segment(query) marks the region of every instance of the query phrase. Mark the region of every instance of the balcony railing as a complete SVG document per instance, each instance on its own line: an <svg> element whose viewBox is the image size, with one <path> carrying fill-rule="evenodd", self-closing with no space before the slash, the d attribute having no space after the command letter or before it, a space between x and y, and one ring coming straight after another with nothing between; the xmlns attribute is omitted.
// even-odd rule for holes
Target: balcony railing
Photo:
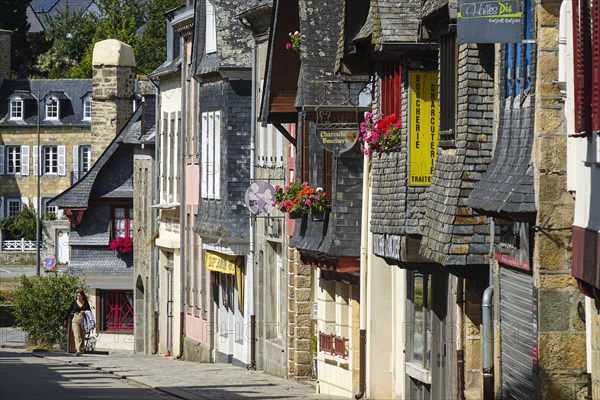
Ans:
<svg viewBox="0 0 600 400"><path fill-rule="evenodd" d="M2 251L12 251L16 252L35 251L37 247L36 246L36 241L32 241L26 240L20 239L22 240L2 240Z"/></svg>
<svg viewBox="0 0 600 400"><path fill-rule="evenodd" d="M349 339L331 334L326 334L322 332L319 332L319 347L320 351L344 358L348 358L348 353L346 343Z"/></svg>

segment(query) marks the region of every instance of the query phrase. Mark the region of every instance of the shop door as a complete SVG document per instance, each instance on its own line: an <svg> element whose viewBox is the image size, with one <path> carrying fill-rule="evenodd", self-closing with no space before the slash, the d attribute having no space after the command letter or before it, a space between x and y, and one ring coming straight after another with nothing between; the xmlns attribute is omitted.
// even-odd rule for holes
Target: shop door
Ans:
<svg viewBox="0 0 600 400"><path fill-rule="evenodd" d="M57 229L56 232L55 242L56 250L56 257L57 263L65 264L70 262L69 253L69 231L64 229Z"/></svg>

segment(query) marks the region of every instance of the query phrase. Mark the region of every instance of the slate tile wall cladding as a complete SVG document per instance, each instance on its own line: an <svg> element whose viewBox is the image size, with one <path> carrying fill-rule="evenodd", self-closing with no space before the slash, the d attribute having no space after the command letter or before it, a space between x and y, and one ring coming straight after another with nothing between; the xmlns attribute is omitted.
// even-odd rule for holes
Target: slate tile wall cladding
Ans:
<svg viewBox="0 0 600 400"><path fill-rule="evenodd" d="M329 193L330 197L334 199L330 215L326 221L314 221L310 218L304 218L296 224L294 234L290 242L290 247L306 250L325 253L336 256L358 256L360 247L360 230L362 199L363 154L356 147L343 154L337 160L333 159L333 193ZM318 143L315 136L316 125L313 121L311 125L311 135L309 139L310 163L310 183L321 187L324 181L323 172L323 150ZM302 160L299 155L296 160Z"/></svg>
<svg viewBox="0 0 600 400"><path fill-rule="evenodd" d="M444 153L438 147L438 155L432 183L430 187L420 252L426 258L444 265L456 265L483 264L487 262L489 232L486 217L476 213L465 203L473 187L481 178L491 160L493 124L494 86L494 50L492 45L470 44L459 46L458 69L458 93L456 127L456 154Z"/></svg>
<svg viewBox="0 0 600 400"><path fill-rule="evenodd" d="M422 0L380 0L372 3L377 3L377 7L373 8L378 10L377 14L373 19L374 30L378 33L373 36L374 44L381 44L385 42L414 42L418 41L421 7Z"/></svg>
<svg viewBox="0 0 600 400"><path fill-rule="evenodd" d="M195 228L201 234L228 237L245 237L248 233L247 219L248 212L244 205L244 195L250 181L250 126L251 96L251 81L245 80L229 81L213 80L203 84L200 91L201 97L202 111L212 111L221 110L221 200L213 200L201 199L199 206L199 215Z"/></svg>

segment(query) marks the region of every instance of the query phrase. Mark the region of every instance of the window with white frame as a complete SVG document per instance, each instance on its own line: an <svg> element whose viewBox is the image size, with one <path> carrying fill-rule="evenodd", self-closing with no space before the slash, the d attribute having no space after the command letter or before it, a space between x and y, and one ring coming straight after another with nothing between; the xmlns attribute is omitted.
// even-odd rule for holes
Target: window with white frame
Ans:
<svg viewBox="0 0 600 400"><path fill-rule="evenodd" d="M43 146L43 173L49 175L58 174L58 146Z"/></svg>
<svg viewBox="0 0 600 400"><path fill-rule="evenodd" d="M21 173L22 160L21 155L21 146L6 146L6 173L12 175Z"/></svg>
<svg viewBox="0 0 600 400"><path fill-rule="evenodd" d="M85 146L79 146L78 157L79 155L79 163L78 167L80 176L82 176L89 171L91 162L91 146L87 145Z"/></svg>
<svg viewBox="0 0 600 400"><path fill-rule="evenodd" d="M133 238L133 218L134 220L133 208L127 207L115 207L113 210L113 238L124 237Z"/></svg>
<svg viewBox="0 0 600 400"><path fill-rule="evenodd" d="M22 204L20 199L16 198L8 198L6 201L6 216L11 216L15 215L21 211Z"/></svg>
<svg viewBox="0 0 600 400"><path fill-rule="evenodd" d="M206 3L206 24L205 47L205 54L213 53L217 51L216 35L216 18L214 6L207 0Z"/></svg>
<svg viewBox="0 0 600 400"><path fill-rule="evenodd" d="M83 119L86 120L91 120L92 116L92 100L90 96L86 96L83 101Z"/></svg>
<svg viewBox="0 0 600 400"><path fill-rule="evenodd" d="M49 205L49 200L50 202L51 198L44 198L42 199L43 209L43 214L45 219L49 219L56 218L56 217L58 213L58 207Z"/></svg>
<svg viewBox="0 0 600 400"><path fill-rule="evenodd" d="M23 119L24 111L24 102L22 98L20 97L13 97L10 102L10 119L21 120Z"/></svg>
<svg viewBox="0 0 600 400"><path fill-rule="evenodd" d="M54 120L59 118L59 101L54 97L50 97L46 100L45 104L46 108L46 119L49 120Z"/></svg>
<svg viewBox="0 0 600 400"><path fill-rule="evenodd" d="M220 176L221 144L221 128L220 111L203 112L201 124L202 136L201 142L202 150L201 155L202 159L201 174L201 192L202 198L209 199L221 199L220 192L221 187Z"/></svg>

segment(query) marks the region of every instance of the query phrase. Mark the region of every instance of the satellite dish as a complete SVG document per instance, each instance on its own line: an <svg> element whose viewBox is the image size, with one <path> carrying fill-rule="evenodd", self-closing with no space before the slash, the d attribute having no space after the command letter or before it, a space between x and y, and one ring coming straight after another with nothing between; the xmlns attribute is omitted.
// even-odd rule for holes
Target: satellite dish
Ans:
<svg viewBox="0 0 600 400"><path fill-rule="evenodd" d="M245 204L252 214L257 215L268 215L273 208L273 204L275 193L274 187L268 183L263 181L256 181L248 187L245 193Z"/></svg>

